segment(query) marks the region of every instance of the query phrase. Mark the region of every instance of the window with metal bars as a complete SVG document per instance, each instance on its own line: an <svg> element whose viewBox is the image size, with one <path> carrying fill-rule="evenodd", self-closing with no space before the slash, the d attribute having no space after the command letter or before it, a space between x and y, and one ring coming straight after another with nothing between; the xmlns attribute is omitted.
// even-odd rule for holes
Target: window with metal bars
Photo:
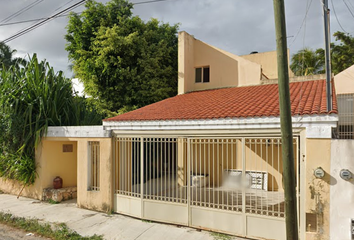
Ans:
<svg viewBox="0 0 354 240"><path fill-rule="evenodd" d="M339 94L338 96L337 94L338 112L338 116L339 120L338 122L337 133L335 137L341 139L354 139L354 94Z"/></svg>
<svg viewBox="0 0 354 240"><path fill-rule="evenodd" d="M96 141L90 141L89 144L88 169L88 190L95 191L99 191L100 189L100 142Z"/></svg>

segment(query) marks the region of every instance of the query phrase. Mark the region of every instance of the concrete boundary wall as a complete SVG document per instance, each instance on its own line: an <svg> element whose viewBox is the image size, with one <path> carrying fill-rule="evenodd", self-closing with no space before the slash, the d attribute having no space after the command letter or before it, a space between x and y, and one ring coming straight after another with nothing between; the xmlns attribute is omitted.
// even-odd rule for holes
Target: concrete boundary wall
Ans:
<svg viewBox="0 0 354 240"><path fill-rule="evenodd" d="M331 140L331 176L330 205L330 240L352 240L351 229L351 222L354 217L354 178L348 181L344 180L340 177L340 171L343 169L347 169L354 173L354 140Z"/></svg>

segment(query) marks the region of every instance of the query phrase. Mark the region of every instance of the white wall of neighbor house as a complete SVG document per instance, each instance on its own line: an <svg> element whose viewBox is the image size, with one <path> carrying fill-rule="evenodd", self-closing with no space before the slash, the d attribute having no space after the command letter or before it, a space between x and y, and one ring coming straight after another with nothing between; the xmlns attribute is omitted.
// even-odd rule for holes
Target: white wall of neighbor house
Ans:
<svg viewBox="0 0 354 240"><path fill-rule="evenodd" d="M336 92L336 94L343 94L354 93L354 65L344 70L338 74L334 76L334 80Z"/></svg>
<svg viewBox="0 0 354 240"><path fill-rule="evenodd" d="M354 221L354 179L345 180L340 177L340 171L343 169L347 169L354 174L354 140L331 140L331 163L330 176L331 180L330 197L330 240L352 240L352 221Z"/></svg>

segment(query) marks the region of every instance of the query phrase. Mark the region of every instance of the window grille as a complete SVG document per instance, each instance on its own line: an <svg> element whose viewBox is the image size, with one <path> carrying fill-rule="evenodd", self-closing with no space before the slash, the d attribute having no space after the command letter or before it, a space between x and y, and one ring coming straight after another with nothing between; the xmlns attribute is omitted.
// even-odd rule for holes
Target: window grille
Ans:
<svg viewBox="0 0 354 240"><path fill-rule="evenodd" d="M335 136L335 138L344 139L354 139L354 94L339 94L338 96L337 94L338 112L338 118L339 118L337 130Z"/></svg>
<svg viewBox="0 0 354 240"><path fill-rule="evenodd" d="M89 144L89 190L95 191L99 191L100 189L100 143L97 141L90 141Z"/></svg>

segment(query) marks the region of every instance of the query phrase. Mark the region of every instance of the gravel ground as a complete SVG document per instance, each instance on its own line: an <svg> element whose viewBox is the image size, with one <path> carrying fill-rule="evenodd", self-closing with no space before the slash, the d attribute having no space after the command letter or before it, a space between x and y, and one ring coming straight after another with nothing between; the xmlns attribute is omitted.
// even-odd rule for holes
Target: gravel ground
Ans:
<svg viewBox="0 0 354 240"><path fill-rule="evenodd" d="M46 240L51 240L48 238L46 238L42 237L36 235L38 234L31 234L28 232L22 231L24 230L14 228L0 223L0 239L3 240Z"/></svg>

